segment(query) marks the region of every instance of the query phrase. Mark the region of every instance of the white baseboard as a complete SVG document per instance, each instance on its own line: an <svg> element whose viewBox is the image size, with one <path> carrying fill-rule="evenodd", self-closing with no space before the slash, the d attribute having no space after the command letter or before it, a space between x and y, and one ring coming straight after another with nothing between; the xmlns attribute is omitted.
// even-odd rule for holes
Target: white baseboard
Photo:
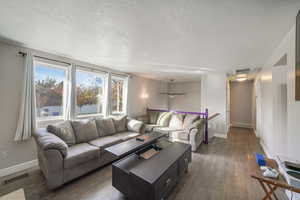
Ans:
<svg viewBox="0 0 300 200"><path fill-rule="evenodd" d="M9 167L8 168L0 169L0 177L8 176L9 175L23 171L31 168L39 166L38 165L38 160L34 160L30 161L19 164Z"/></svg>
<svg viewBox="0 0 300 200"><path fill-rule="evenodd" d="M227 134L224 134L216 133L215 132L214 137L217 137L227 139Z"/></svg>
<svg viewBox="0 0 300 200"><path fill-rule="evenodd" d="M231 125L233 127L248 128L253 128L253 125L248 123L236 122L232 122Z"/></svg>

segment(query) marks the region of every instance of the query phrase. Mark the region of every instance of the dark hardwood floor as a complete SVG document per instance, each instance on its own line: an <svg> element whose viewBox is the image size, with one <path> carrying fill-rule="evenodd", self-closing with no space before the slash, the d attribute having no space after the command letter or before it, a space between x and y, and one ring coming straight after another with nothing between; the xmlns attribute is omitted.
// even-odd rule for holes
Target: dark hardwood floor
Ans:
<svg viewBox="0 0 300 200"><path fill-rule="evenodd" d="M262 152L262 149L252 130L239 128L232 128L227 139L213 138L208 145L202 145L197 152L192 154L192 161L187 174L176 187L169 199L181 200L185 199L190 200L249 200L262 199L263 195L263 191L258 184L249 177L248 156L256 152ZM110 165L88 174L54 191L50 191L46 188L44 178L39 170L33 171L26 177L4 185L0 186L0 196L20 188L24 188L25 194L27 200L38 200L42 199L53 200L119 200L125 199L124 196L111 186L111 167ZM282 191L277 191L278 199L287 199L284 195Z"/></svg>

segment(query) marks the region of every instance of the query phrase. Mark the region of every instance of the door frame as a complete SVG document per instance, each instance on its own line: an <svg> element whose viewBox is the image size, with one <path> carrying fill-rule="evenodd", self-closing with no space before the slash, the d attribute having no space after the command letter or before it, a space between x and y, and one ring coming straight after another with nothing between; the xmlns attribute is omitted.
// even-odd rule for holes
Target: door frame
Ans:
<svg viewBox="0 0 300 200"><path fill-rule="evenodd" d="M262 96L261 87L261 80L259 77L255 82L255 98L256 114L256 123L254 129L256 136L256 137L260 138L261 136L261 120L262 122L261 113L262 110L261 105Z"/></svg>

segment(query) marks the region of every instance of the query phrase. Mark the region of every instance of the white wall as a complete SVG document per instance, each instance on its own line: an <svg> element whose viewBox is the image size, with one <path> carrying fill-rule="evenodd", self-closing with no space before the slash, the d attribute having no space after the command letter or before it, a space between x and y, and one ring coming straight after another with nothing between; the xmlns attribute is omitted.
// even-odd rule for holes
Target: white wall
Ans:
<svg viewBox="0 0 300 200"><path fill-rule="evenodd" d="M21 91L23 76L23 58L17 54L19 51L23 51L26 49L19 47L5 44L0 42L0 170L5 168L36 159L36 150L34 141L32 139L22 142L16 142L13 140L17 123L19 107L21 95ZM166 87L166 83L161 83L161 82L134 76L130 80L128 91L128 112L130 116L144 113L147 103L150 107L159 108L167 108L167 101L166 96L159 96L160 89ZM39 52L39 55L43 55L52 58L83 65L88 65L88 63L78 61L60 57L42 52ZM140 95L144 92L150 96L147 100L142 99Z"/></svg>
<svg viewBox="0 0 300 200"><path fill-rule="evenodd" d="M161 95L160 92L168 90L167 89L167 83L165 82L148 79L136 76L131 76L133 77L129 79L128 98L128 115L133 117L135 116L142 115L146 113L146 108L164 109L168 109L168 99L167 95ZM142 98L146 96L149 96L146 98Z"/></svg>
<svg viewBox="0 0 300 200"><path fill-rule="evenodd" d="M274 132L273 135L275 135L274 140L273 151L272 149L273 154L278 155L286 155L287 151L286 152L287 145L286 147L287 141L287 106L287 66L278 66L272 68L272 82L273 90L272 88L273 94L273 123L274 121L273 128Z"/></svg>
<svg viewBox="0 0 300 200"><path fill-rule="evenodd" d="M278 123L280 122L272 119L273 107L264 107L262 110L262 115L266 112L268 113L268 116L262 116L261 133L260 133L262 142L267 150L271 155L284 155L289 157L292 159L300 160L299 148L300 136L300 125L299 121L300 115L300 101L295 101L295 25L281 42L277 48L275 49L265 65L262 73L258 77L258 79L261 79L263 83L262 93L262 101L265 103L270 102L271 95L270 92L271 87L269 86L272 82L272 75L270 66L272 66L285 54L287 54L287 64L286 69L287 73L281 73L282 79L287 79L287 117L286 122L287 124L285 132L281 133L275 133L272 131L274 124ZM277 141L281 141L281 146L279 149Z"/></svg>
<svg viewBox="0 0 300 200"><path fill-rule="evenodd" d="M169 83L169 91L176 92L182 92L186 94L183 96L177 96L173 98L169 98L169 109L172 110L180 110L184 111L199 112L204 110L201 110L201 81L194 81L192 82L187 82Z"/></svg>
<svg viewBox="0 0 300 200"><path fill-rule="evenodd" d="M225 73L217 73L213 74L208 74L203 76L201 81L202 89L201 88L202 93L201 98L202 98L201 103L202 101L202 110L203 110L208 107L209 115L211 115L215 113L221 113L218 117L213 120L209 122L209 134L210 136L217 135L223 137L227 137L227 130L228 128L226 123L227 116L226 118L227 90L227 78Z"/></svg>
<svg viewBox="0 0 300 200"><path fill-rule="evenodd" d="M230 116L231 124L232 126L245 127L252 127L252 115L253 85L253 80L248 80L250 81L237 82L239 81L231 81L230 84Z"/></svg>
<svg viewBox="0 0 300 200"><path fill-rule="evenodd" d="M273 137L274 139L273 130L273 101L272 80L272 68L270 67L265 67L260 74L261 88L261 125L260 130L258 130L260 133L261 142L263 146L267 146L270 150L273 149Z"/></svg>
<svg viewBox="0 0 300 200"><path fill-rule="evenodd" d="M34 141L30 140L22 142L16 142L13 140L17 122L18 118L18 114L21 95L21 90L23 79L23 58L18 55L18 48L0 43L0 128L0 169L4 168L20 163L36 159L36 151ZM5 158L5 154L7 154L7 158Z"/></svg>

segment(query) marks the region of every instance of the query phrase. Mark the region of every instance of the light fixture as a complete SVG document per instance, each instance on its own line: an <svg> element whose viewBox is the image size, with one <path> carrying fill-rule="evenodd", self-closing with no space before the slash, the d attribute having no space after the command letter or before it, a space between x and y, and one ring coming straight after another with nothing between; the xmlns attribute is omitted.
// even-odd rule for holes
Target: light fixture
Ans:
<svg viewBox="0 0 300 200"><path fill-rule="evenodd" d="M240 82L247 80L247 78L246 77L243 77L235 79Z"/></svg>
<svg viewBox="0 0 300 200"><path fill-rule="evenodd" d="M146 93L143 93L140 97L143 99L146 99L150 96Z"/></svg>
<svg viewBox="0 0 300 200"><path fill-rule="evenodd" d="M166 95L170 98L173 98L177 96L183 96L187 93L177 92L170 92L173 91L171 87L169 87L167 92L161 92L160 94ZM169 81L170 84L174 83L174 79L170 79L170 83Z"/></svg>
<svg viewBox="0 0 300 200"><path fill-rule="evenodd" d="M236 81L242 82L243 81L247 80L247 75L245 74L240 74L236 75Z"/></svg>

